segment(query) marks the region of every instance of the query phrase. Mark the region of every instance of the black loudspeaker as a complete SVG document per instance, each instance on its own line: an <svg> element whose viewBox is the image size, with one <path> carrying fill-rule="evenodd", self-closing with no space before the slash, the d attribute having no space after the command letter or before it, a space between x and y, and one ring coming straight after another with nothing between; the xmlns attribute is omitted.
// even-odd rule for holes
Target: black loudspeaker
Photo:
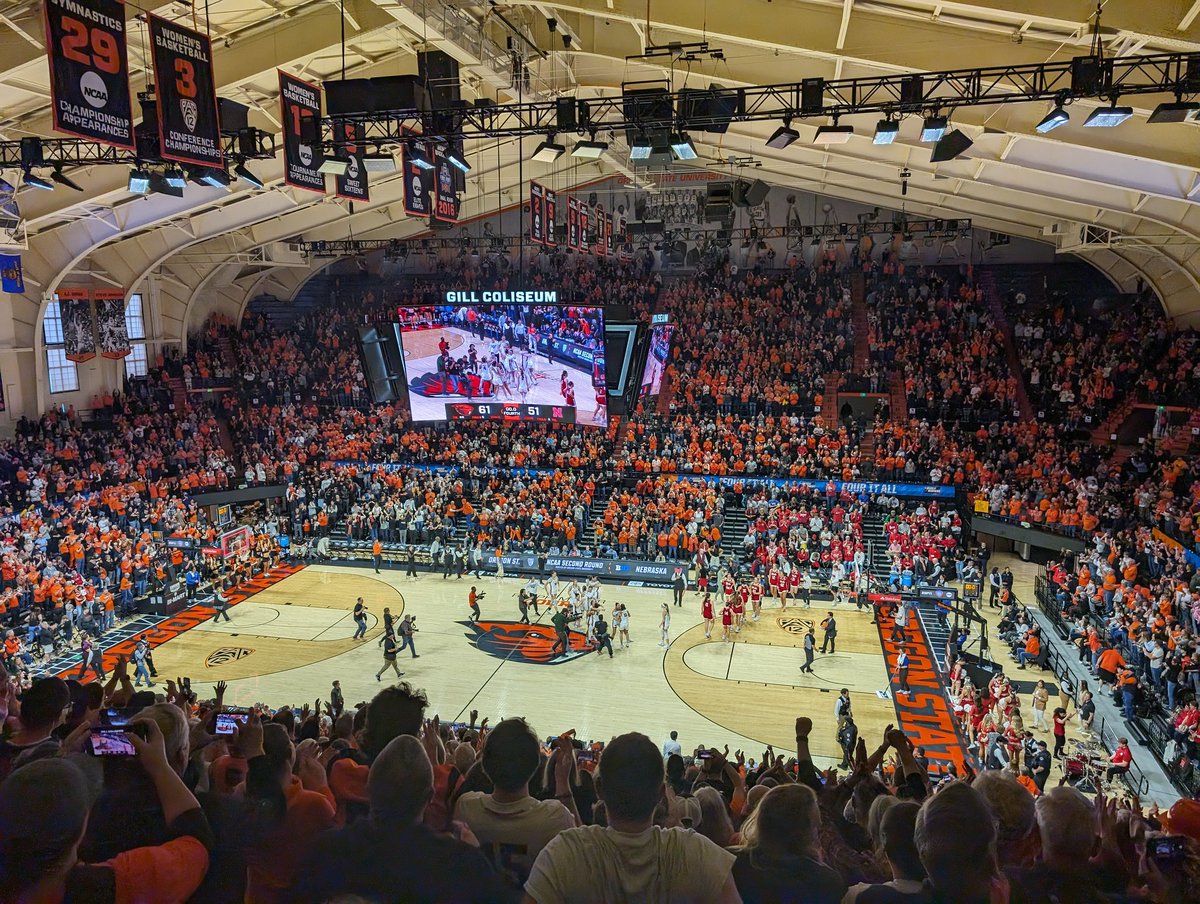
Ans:
<svg viewBox="0 0 1200 904"><path fill-rule="evenodd" d="M326 114L330 116L349 116L382 112L414 111L424 113L429 112L429 99L424 85L419 76L406 75L359 79L333 80L324 82L326 102Z"/></svg>
<svg viewBox="0 0 1200 904"><path fill-rule="evenodd" d="M695 128L712 133L726 133L733 117L744 109L744 89L724 89L714 83L709 89L681 89L679 93L680 101L679 117L682 128Z"/></svg>
<svg viewBox="0 0 1200 904"><path fill-rule="evenodd" d="M571 96L556 98L556 126L558 132L575 132L578 126L578 107L576 97Z"/></svg>
<svg viewBox="0 0 1200 904"><path fill-rule="evenodd" d="M755 207L764 202L769 193L770 187L768 184L760 180L755 180L745 192L745 202L747 206Z"/></svg>
<svg viewBox="0 0 1200 904"><path fill-rule="evenodd" d="M708 222L724 222L732 214L732 183L724 182L708 185L703 207L704 220Z"/></svg>
<svg viewBox="0 0 1200 904"><path fill-rule="evenodd" d="M1087 95L1096 93L1105 86L1105 71L1111 72L1110 65L1103 63L1099 58L1092 56L1073 57L1071 64L1071 89L1073 93Z"/></svg>
<svg viewBox="0 0 1200 904"><path fill-rule="evenodd" d="M651 235L662 234L666 225L663 220L646 220L644 221L632 221L627 223L627 234L631 236L640 235Z"/></svg>
<svg viewBox="0 0 1200 904"><path fill-rule="evenodd" d="M627 90L622 94L622 110L625 120L640 127L626 129L626 140L631 146L639 137L649 134L663 133L664 141L674 119L674 105L670 94L666 88L651 88Z"/></svg>
<svg viewBox="0 0 1200 904"><path fill-rule="evenodd" d="M953 160L972 146L974 142L960 130L955 129L945 134L936 144L931 154L931 162L935 163Z"/></svg>
<svg viewBox="0 0 1200 904"><path fill-rule="evenodd" d="M418 73L426 88L429 99L430 109L435 110L449 109L455 107L461 99L461 84L458 60L441 50L418 52Z"/></svg>
<svg viewBox="0 0 1200 904"><path fill-rule="evenodd" d="M801 92L801 113L820 113L823 107L823 96L825 84L825 80L821 78L807 78L802 81Z"/></svg>
<svg viewBox="0 0 1200 904"><path fill-rule="evenodd" d="M248 106L225 98L217 98L219 130L224 134L236 134L248 127Z"/></svg>
<svg viewBox="0 0 1200 904"><path fill-rule="evenodd" d="M923 98L923 77L919 75L914 75L906 78L902 81L900 98L902 104L907 105L920 104Z"/></svg>

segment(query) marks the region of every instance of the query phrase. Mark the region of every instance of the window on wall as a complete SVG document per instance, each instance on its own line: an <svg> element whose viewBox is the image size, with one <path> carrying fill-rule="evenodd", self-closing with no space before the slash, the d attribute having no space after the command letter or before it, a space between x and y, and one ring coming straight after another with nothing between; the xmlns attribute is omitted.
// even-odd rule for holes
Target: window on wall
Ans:
<svg viewBox="0 0 1200 904"><path fill-rule="evenodd" d="M124 358L127 378L145 378L148 373L148 356L146 342L137 340L145 340L146 336L144 315L141 294L131 294L128 299L125 310L125 318L127 333L130 341L131 353Z"/></svg>
<svg viewBox="0 0 1200 904"><path fill-rule="evenodd" d="M57 297L49 302L43 320L43 337L46 348L47 367L49 390L51 394L79 391L79 381L77 364L66 358L62 345L64 341L60 306Z"/></svg>
<svg viewBox="0 0 1200 904"><path fill-rule="evenodd" d="M46 349L49 390L51 394L78 391L79 387L78 370L76 364L68 359L62 347L50 347Z"/></svg>
<svg viewBox="0 0 1200 904"><path fill-rule="evenodd" d="M130 354L124 358L126 378L145 378L148 373L147 352L145 343L132 344Z"/></svg>

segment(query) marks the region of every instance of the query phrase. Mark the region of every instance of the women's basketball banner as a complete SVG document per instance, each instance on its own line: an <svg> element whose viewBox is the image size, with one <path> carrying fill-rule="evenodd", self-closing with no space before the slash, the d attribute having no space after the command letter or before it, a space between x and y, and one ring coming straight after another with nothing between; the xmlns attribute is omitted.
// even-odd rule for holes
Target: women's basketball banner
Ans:
<svg viewBox="0 0 1200 904"><path fill-rule="evenodd" d="M58 290L59 306L65 358L77 363L85 362L95 357L96 346L92 305L89 290L67 288Z"/></svg>
<svg viewBox="0 0 1200 904"><path fill-rule="evenodd" d="M404 207L408 214L420 217L428 217L433 215L433 171L431 167L430 146L424 140L411 139L403 144L402 161L404 184ZM418 165L418 160L423 162L426 166Z"/></svg>
<svg viewBox="0 0 1200 904"><path fill-rule="evenodd" d="M125 5L117 0L44 0L45 33L49 63L54 128L58 131L126 149L134 149L134 138L127 56Z"/></svg>
<svg viewBox="0 0 1200 904"><path fill-rule="evenodd" d="M589 216L589 209L585 203L580 202L578 211L579 223L579 243L578 250L584 253L590 253L593 237L590 231Z"/></svg>
<svg viewBox="0 0 1200 904"><path fill-rule="evenodd" d="M125 318L126 295L125 289L95 289L97 331L99 336L99 348L102 356L109 359L121 359L132 353Z"/></svg>
<svg viewBox="0 0 1200 904"><path fill-rule="evenodd" d="M545 244L544 231L544 188L539 183L530 181L530 238L533 243L540 244Z"/></svg>
<svg viewBox="0 0 1200 904"><path fill-rule="evenodd" d="M321 88L278 69L285 160L284 181L289 185L322 194L326 191L325 176L318 169L321 163L319 148L321 108Z"/></svg>
<svg viewBox="0 0 1200 904"><path fill-rule="evenodd" d="M346 199L367 202L369 198L368 176L364 160L364 127L362 123L347 121L337 121L334 125L335 140L346 142L338 148L339 156L346 156L349 161L346 173L335 178L337 196Z"/></svg>
<svg viewBox="0 0 1200 904"><path fill-rule="evenodd" d="M556 192L547 188L544 197L544 204L545 244L549 247L556 247L557 243L556 234Z"/></svg>
<svg viewBox="0 0 1200 904"><path fill-rule="evenodd" d="M152 44L154 79L156 87L161 156L165 159L215 168L224 168L224 158L220 131L210 39L203 34L149 14L149 28Z"/></svg>
<svg viewBox="0 0 1200 904"><path fill-rule="evenodd" d="M577 250L579 246L579 201L572 195L568 200L567 233L567 247L571 250Z"/></svg>

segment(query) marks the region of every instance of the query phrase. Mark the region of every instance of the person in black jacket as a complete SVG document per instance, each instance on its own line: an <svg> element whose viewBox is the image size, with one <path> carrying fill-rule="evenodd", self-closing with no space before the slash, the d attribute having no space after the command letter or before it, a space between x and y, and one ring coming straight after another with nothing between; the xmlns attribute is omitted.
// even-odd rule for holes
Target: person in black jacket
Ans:
<svg viewBox="0 0 1200 904"><path fill-rule="evenodd" d="M349 895L380 901L404 900L405 904L516 904L521 894L503 881L478 849L454 838L437 835L422 824L424 812L434 793L433 768L419 739L405 735L394 738L372 762L368 779L369 816L346 828L326 833L317 842L314 854L293 889L297 904L321 904L335 897Z"/></svg>

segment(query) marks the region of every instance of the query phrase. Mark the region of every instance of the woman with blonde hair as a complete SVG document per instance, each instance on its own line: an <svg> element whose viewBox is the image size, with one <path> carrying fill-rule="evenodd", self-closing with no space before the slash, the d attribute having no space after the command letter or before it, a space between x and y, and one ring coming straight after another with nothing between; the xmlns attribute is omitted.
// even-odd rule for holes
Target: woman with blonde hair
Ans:
<svg viewBox="0 0 1200 904"><path fill-rule="evenodd" d="M745 843L736 852L733 875L743 902L750 904L839 904L846 890L846 883L837 872L820 862L819 834L821 819L816 794L804 784L778 785L768 791L741 829Z"/></svg>

